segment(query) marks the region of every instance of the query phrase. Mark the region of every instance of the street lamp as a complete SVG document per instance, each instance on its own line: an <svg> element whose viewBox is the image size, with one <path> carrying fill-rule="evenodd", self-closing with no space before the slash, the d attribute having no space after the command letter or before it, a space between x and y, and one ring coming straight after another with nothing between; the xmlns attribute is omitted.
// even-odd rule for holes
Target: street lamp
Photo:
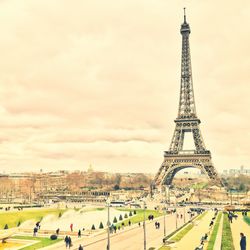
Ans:
<svg viewBox="0 0 250 250"><path fill-rule="evenodd" d="M106 202L107 202L108 214L107 229L107 238L108 236L107 243L107 250L110 250L110 202L109 197Z"/></svg>
<svg viewBox="0 0 250 250"><path fill-rule="evenodd" d="M177 198L175 196L175 207L176 213L175 211L176 215L175 218L176 216L176 230L178 228L177 215Z"/></svg>
<svg viewBox="0 0 250 250"><path fill-rule="evenodd" d="M186 214L185 216L186 210L184 205L184 216L183 214L184 218L184 225L186 222Z"/></svg>
<svg viewBox="0 0 250 250"><path fill-rule="evenodd" d="M166 188L167 188L165 185L165 192L164 207L164 237L166 237L166 217L165 219L166 215L166 201L167 203L166 196Z"/></svg>
<svg viewBox="0 0 250 250"><path fill-rule="evenodd" d="M146 250L146 204L145 200L143 201L144 205L144 218L143 222L144 236L144 250Z"/></svg>

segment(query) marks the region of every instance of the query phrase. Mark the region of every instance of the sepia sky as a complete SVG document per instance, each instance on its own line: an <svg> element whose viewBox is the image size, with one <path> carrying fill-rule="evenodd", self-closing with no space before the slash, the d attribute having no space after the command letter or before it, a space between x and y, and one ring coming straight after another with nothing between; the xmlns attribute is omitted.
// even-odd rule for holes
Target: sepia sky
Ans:
<svg viewBox="0 0 250 250"><path fill-rule="evenodd" d="M179 31L183 18L183 7L187 7L187 19L191 27L191 49L193 76L197 113L202 122L201 129L206 146L211 151L215 167L219 170L243 166L250 167L250 97L250 1L220 1L118 0L76 0L72 1L60 0L28 0L24 1L0 0L0 172L37 171L41 168L46 171L64 169L73 170L77 169L86 170L91 163L96 170L118 172L156 172L162 163L164 150L168 150L175 126L174 121L177 115L180 81L181 36Z"/></svg>

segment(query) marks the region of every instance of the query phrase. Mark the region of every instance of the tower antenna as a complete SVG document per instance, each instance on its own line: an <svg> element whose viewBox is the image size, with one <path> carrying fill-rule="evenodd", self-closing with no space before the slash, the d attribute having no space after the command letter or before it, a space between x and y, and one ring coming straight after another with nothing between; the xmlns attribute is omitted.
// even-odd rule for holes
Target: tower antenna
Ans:
<svg viewBox="0 0 250 250"><path fill-rule="evenodd" d="M186 23L186 8L184 6L183 10L184 8L184 23Z"/></svg>

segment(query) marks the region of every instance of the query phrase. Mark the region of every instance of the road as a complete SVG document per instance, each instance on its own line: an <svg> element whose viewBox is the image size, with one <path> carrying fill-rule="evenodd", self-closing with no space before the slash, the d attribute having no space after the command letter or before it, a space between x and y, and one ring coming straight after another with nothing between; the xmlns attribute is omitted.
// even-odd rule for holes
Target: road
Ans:
<svg viewBox="0 0 250 250"><path fill-rule="evenodd" d="M144 233L143 229L142 222L140 227L137 225L132 225L131 227L127 227L119 232L115 234L111 234L110 245L112 250L142 250L143 248L144 236L143 238ZM161 246L162 240L164 236L164 216L154 219L154 222L146 222L146 227L147 249L151 247L157 247ZM93 237L77 239L77 238L72 239L73 241L73 246L70 250L78 250L79 244L81 244L84 246L84 250L106 250L107 244L107 233L102 233L104 234L97 235ZM176 215L174 214L172 215L166 215L166 234L167 235L176 229ZM55 245L43 249L50 250L59 250L63 249L63 243L59 243ZM184 218L178 218L177 223L178 227L184 224ZM160 229L155 229L155 223L156 221L160 222ZM186 214L187 221L190 215ZM184 209L179 209L180 214Z"/></svg>
<svg viewBox="0 0 250 250"><path fill-rule="evenodd" d="M136 227L130 230L129 229L125 231L111 237L111 249L118 250L142 250L143 248L144 237L143 227L136 226ZM152 222L146 224L147 249L151 247L158 247L161 245L164 234L164 219L163 217L157 218ZM99 250L106 249L107 239L106 236L104 239L99 241L92 244L87 244L89 243L84 244L86 250ZM172 232L176 229L176 214L166 216L166 235ZM181 220L180 217L177 221L177 227L183 225L184 221L184 216ZM155 221L160 222L160 229L155 229ZM179 213L184 212L181 207L178 212ZM186 218L188 219L190 215L186 214Z"/></svg>
<svg viewBox="0 0 250 250"><path fill-rule="evenodd" d="M137 227L132 229L111 237L111 249L118 250L142 250L143 248L144 236L143 227ZM161 245L164 234L164 229L163 225L164 221L163 217L162 217L156 221L160 221L160 229L156 229L154 224L156 220L146 225L146 227L147 249L151 247L158 247ZM166 234L168 234L175 230L176 226L176 222L175 215L171 215L166 217ZM106 249L107 240L106 238L103 240L90 245L86 244L84 249L89 250L99 250ZM179 226L183 224L183 219L179 219L178 222Z"/></svg>

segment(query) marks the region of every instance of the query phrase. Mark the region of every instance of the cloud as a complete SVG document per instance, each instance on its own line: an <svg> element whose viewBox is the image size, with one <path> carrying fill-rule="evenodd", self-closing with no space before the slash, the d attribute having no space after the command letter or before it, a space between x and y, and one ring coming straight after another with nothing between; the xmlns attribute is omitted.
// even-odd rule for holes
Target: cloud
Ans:
<svg viewBox="0 0 250 250"><path fill-rule="evenodd" d="M182 6L187 6L187 19L191 26L191 34L190 38L195 96L198 115L202 120L201 129L207 147L211 150L215 165L219 169L249 164L250 158L247 154L249 146L249 134L248 129L250 124L249 73L250 59L248 50L250 39L250 28L248 24L250 5L247 1L233 2L215 2L185 1L142 1L138 0L118 1L113 0L103 1L52 1L44 0L20 2L16 0L0 1L0 28L1 32L0 49L0 129L0 169L14 171L67 168L72 169L87 167L90 162L99 170L118 171L141 171L156 172L163 159L162 151L168 149L175 125L173 121L176 117L178 105L180 77L181 36L179 30L182 19Z"/></svg>

